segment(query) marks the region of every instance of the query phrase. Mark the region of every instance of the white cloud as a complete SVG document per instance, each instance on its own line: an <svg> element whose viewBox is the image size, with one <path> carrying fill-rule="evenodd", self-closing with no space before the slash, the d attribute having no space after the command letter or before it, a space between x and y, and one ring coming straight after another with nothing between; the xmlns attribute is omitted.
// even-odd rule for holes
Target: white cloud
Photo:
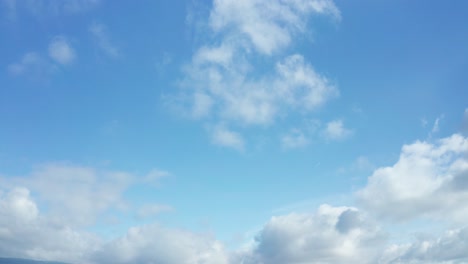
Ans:
<svg viewBox="0 0 468 264"><path fill-rule="evenodd" d="M321 205L316 214L292 214L275 217L267 222L256 238L256 244L251 251L244 251L238 255L233 263L259 264L264 263L274 264L293 263L375 263L379 252L385 246L386 237L364 214L355 208L347 207L334 207L327 205Z"/></svg>
<svg viewBox="0 0 468 264"><path fill-rule="evenodd" d="M93 224L97 217L102 213L112 208L123 208L125 204L121 194L133 183L132 175L121 172L113 172L101 171L91 168L58 164L48 164L37 167L33 173L27 177L17 178L15 183L24 186L37 193L38 197L48 205L51 216L58 219L62 219L70 224L83 225Z"/></svg>
<svg viewBox="0 0 468 264"><path fill-rule="evenodd" d="M29 190L23 187L17 187L7 191L0 189L0 255L6 257L18 257L44 260L71 261L80 262L98 243L99 239L95 236L86 232L73 229L64 222L58 222L46 217L40 213L37 204L32 198ZM75 215L80 213L74 212Z"/></svg>
<svg viewBox="0 0 468 264"><path fill-rule="evenodd" d="M444 116L445 115L440 115L442 116L437 117L434 122L433 126L429 134L429 137L431 137L435 134L439 132L440 128L440 122L443 120Z"/></svg>
<svg viewBox="0 0 468 264"><path fill-rule="evenodd" d="M65 65L71 64L76 58L76 53L69 43L66 38L59 36L53 39L49 45L48 52L50 57L55 61L60 64Z"/></svg>
<svg viewBox="0 0 468 264"><path fill-rule="evenodd" d="M361 190L357 194L364 207L383 218L401 221L423 216L458 222L466 222L468 218L468 206L466 202L468 198L468 139L458 134L455 134L449 137L438 140L434 143L418 141L412 144L403 146L399 159L393 166L378 168L368 180L367 186Z"/></svg>
<svg viewBox="0 0 468 264"><path fill-rule="evenodd" d="M211 27L215 32L226 31L247 39L258 52L269 55L284 47L288 46L296 33L304 32L309 15L314 13L331 15L336 18L340 18L340 13L332 1L324 0L316 0L308 1L300 0L296 1L262 0L226 0L228 1L215 0L213 4L213 8L210 15L210 23Z"/></svg>
<svg viewBox="0 0 468 264"><path fill-rule="evenodd" d="M294 39L307 31L308 20L315 13L339 19L340 13L331 0L294 1L268 0L216 1L213 4L208 20L210 39L216 41L207 41L196 50L190 63L184 66L185 77L180 82L180 93L169 99L178 105L196 119L209 119L211 123L223 123L229 125L254 126L265 126L272 125L279 119L289 115L310 113L323 105L331 99L339 95L338 89L325 77L318 73L306 59L300 54L285 55L285 50L290 47Z"/></svg>
<svg viewBox="0 0 468 264"><path fill-rule="evenodd" d="M327 124L324 130L324 135L327 139L332 140L342 140L352 135L353 131L347 128L345 128L344 123L342 120L335 120L328 123Z"/></svg>
<svg viewBox="0 0 468 264"><path fill-rule="evenodd" d="M28 52L22 56L19 62L13 63L9 65L7 69L9 73L13 76L18 76L25 75L34 78L41 78L55 72L55 67L51 64L39 54L35 52Z"/></svg>
<svg viewBox="0 0 468 264"><path fill-rule="evenodd" d="M90 26L89 30L95 39L99 47L106 55L110 57L115 58L119 57L121 54L120 50L110 41L107 27L103 24L99 23L95 23Z"/></svg>
<svg viewBox="0 0 468 264"><path fill-rule="evenodd" d="M176 264L180 263L195 264L228 264L228 258L221 243L215 240L208 235L200 234L196 234L188 231L173 229L168 229L155 225L149 225L140 227L133 227L128 230L127 234L110 242L100 249L96 253L92 259L97 263L114 263L118 264L135 263L159 263Z"/></svg>
<svg viewBox="0 0 468 264"><path fill-rule="evenodd" d="M298 129L292 129L288 134L284 135L281 139L282 146L285 148L301 148L306 146L309 145L310 141L302 131Z"/></svg>
<svg viewBox="0 0 468 264"><path fill-rule="evenodd" d="M186 97L190 101L187 102L194 116L203 117L213 113L216 119L233 123L253 125L267 125L273 123L278 115L287 113L295 110L312 111L319 107L332 98L338 95L338 90L325 78L316 73L312 67L306 63L303 57L297 54L290 56L276 63L275 72L258 78L247 78L250 74L250 66L240 63L225 62L225 55L204 55L203 58L197 57L196 63L187 68L188 79L184 80L183 85L187 87L187 91L192 92ZM227 68L219 67L218 62L227 63Z"/></svg>
<svg viewBox="0 0 468 264"><path fill-rule="evenodd" d="M390 246L383 254L381 263L409 263L414 264L437 263L444 263L449 264L464 263L468 263L468 251L466 250L468 247L468 228L464 228L454 229L446 231L441 237L435 237L431 235L421 236L415 242L411 243Z"/></svg>
<svg viewBox="0 0 468 264"><path fill-rule="evenodd" d="M212 134L212 140L214 144L221 146L232 148L239 150L243 150L244 148L244 141L241 135L224 127L225 126L218 126L213 129Z"/></svg>
<svg viewBox="0 0 468 264"><path fill-rule="evenodd" d="M467 261L468 227L449 230L439 237L433 235L419 235L416 241L398 244L388 244L388 235L373 222L365 212L353 207L336 207L322 204L315 213L294 213L272 217L259 231L254 240L238 250L230 251L210 234L193 232L185 230L164 227L155 223L147 225L130 227L125 234L117 235L110 240L106 240L81 228L72 225L66 220L53 218L47 211L41 210L35 198L39 194L24 187L8 187L3 179L0 190L0 256L89 264L163 263L172 264L184 263L199 264L235 264L330 263L380 263L384 264L397 263L463 263ZM145 217L163 210L169 210L169 207L155 204L147 204L140 209L146 208ZM81 211L69 211L70 217L79 216ZM89 171L85 172L76 172L84 178L89 178ZM71 196L75 195L72 190L74 186L68 186Z"/></svg>

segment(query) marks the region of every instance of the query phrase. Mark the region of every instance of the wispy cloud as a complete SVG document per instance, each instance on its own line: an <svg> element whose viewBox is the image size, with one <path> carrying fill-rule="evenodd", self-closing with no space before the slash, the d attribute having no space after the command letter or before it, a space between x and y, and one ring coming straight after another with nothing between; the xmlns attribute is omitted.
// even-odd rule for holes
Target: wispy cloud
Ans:
<svg viewBox="0 0 468 264"><path fill-rule="evenodd" d="M121 52L117 47L116 45L112 43L110 39L108 30L106 26L104 24L100 23L93 23L89 28L90 33L92 34L97 44L102 51L108 56L112 58L116 58L121 56Z"/></svg>
<svg viewBox="0 0 468 264"><path fill-rule="evenodd" d="M29 15L31 14L38 17L62 15L72 14L84 12L92 9L100 4L101 0L69 0L65 1L43 0L17 1L18 0L3 0L4 5L7 7L10 18L14 19L18 18L23 14Z"/></svg>
<svg viewBox="0 0 468 264"><path fill-rule="evenodd" d="M292 129L288 134L284 135L281 139L282 146L287 149L302 148L310 144L310 140L307 137L301 130L297 129Z"/></svg>
<svg viewBox="0 0 468 264"><path fill-rule="evenodd" d="M41 55L36 52L29 52L24 54L18 62L12 63L7 67L8 73L13 76L26 76L35 79L42 79L53 73L57 71L57 69L54 65Z"/></svg>
<svg viewBox="0 0 468 264"><path fill-rule="evenodd" d="M232 148L238 150L243 150L245 145L244 140L240 134L236 132L230 130L225 127L226 126L219 126L215 127L212 131L212 140L214 144L221 146Z"/></svg>

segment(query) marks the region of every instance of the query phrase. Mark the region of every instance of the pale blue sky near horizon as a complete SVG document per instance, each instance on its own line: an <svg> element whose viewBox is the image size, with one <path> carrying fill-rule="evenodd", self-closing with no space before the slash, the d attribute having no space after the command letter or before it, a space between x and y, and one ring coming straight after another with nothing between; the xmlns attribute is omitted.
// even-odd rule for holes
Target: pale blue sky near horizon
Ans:
<svg viewBox="0 0 468 264"><path fill-rule="evenodd" d="M122 235L130 226L158 223L163 226L212 233L228 247L236 248L273 216L296 212L312 212L323 202L335 206L359 206L353 193L367 186L369 177L379 168L393 165L398 162L403 146L419 141L435 144L440 139L462 132L468 103L468 1L366 1L322 0L337 9L291 11L296 21L282 11L267 17L264 25L259 17L258 24L279 32L265 35L240 13L216 7L211 1L71 1L75 6L44 0L26 2L5 0L0 3L0 190L6 191L13 185L39 174L42 169L51 167L90 168L100 172L125 172L135 176L136 180L120 191L122 206L107 205L97 208L91 224L79 225L84 230L113 238ZM41 212L46 213L54 198L44 198L42 184L28 186ZM136 217L138 209L146 204L164 205L147 217ZM302 67L306 75L281 75L295 67ZM307 81L290 88L288 77ZM152 170L156 184L145 181ZM309 95L320 102L304 101ZM289 90L284 94L276 92L285 87ZM216 11L223 18L216 21ZM103 180L99 177L90 184Z"/></svg>

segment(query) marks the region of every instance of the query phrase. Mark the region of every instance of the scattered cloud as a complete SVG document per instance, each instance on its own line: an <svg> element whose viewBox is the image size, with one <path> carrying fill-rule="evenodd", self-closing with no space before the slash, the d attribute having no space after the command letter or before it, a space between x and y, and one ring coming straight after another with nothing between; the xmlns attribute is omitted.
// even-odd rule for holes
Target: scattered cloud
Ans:
<svg viewBox="0 0 468 264"><path fill-rule="evenodd" d="M33 52L29 52L24 54L21 59L17 62L10 64L7 69L10 75L15 76L20 76L24 75L29 76L35 78L41 78L50 74L56 71L55 67L46 59L42 57L39 53Z"/></svg>
<svg viewBox="0 0 468 264"><path fill-rule="evenodd" d="M218 126L213 129L212 134L212 140L214 144L221 146L232 148L240 151L244 149L244 140L240 134L236 132L230 130L223 126Z"/></svg>
<svg viewBox="0 0 468 264"><path fill-rule="evenodd" d="M133 176L129 174L121 172L112 172L102 171L91 168L60 164L48 164L38 166L28 177L14 178L8 181L10 185L17 186L23 186L36 193L40 200L48 205L48 212L53 218L60 219L72 225L88 225L93 224L97 217L101 214L112 208L116 209L125 207L125 203L122 196L124 191L132 184Z"/></svg>
<svg viewBox="0 0 468 264"><path fill-rule="evenodd" d="M281 139L282 146L287 149L301 148L306 146L310 144L310 140L307 137L301 130L297 129L292 129L288 134L284 135Z"/></svg>
<svg viewBox="0 0 468 264"><path fill-rule="evenodd" d="M187 231L175 229L166 229L156 224L130 228L126 234L106 244L94 253L91 259L93 263L114 263L118 264L143 263L165 263L170 264L185 263L224 264L228 264L228 257L222 244L214 239L210 235L202 234L197 234Z"/></svg>
<svg viewBox="0 0 468 264"><path fill-rule="evenodd" d="M214 114L217 120L240 124L253 125L267 125L273 123L278 116L294 109L308 111L313 110L322 105L331 98L338 94L337 89L330 84L328 80L317 74L301 55L292 55L277 63L274 75L263 77L258 80L249 80L245 79L248 74L244 69L239 69L241 64L232 65L233 69L220 69L215 65L210 67L211 62L220 63L225 63L226 55L204 53L203 59L197 58L205 64L206 60L211 60L207 67L197 64L198 67L190 67L187 71L189 79L185 80L185 84L193 93L187 97L191 106L192 115L199 118Z"/></svg>
<svg viewBox="0 0 468 264"><path fill-rule="evenodd" d="M107 28L104 24L100 23L93 23L89 28L90 33L91 33L95 40L99 48L109 57L113 58L117 58L121 56L121 52L120 51L111 41L109 37L109 33Z"/></svg>
<svg viewBox="0 0 468 264"><path fill-rule="evenodd" d="M209 120L209 123L246 126L266 126L273 125L279 119L289 115L311 113L339 95L339 91L331 81L317 72L302 54L284 54L295 38L307 31L307 22L312 15L318 14L340 19L340 13L332 1L324 0L302 1L256 0L254 1L214 1L208 20L209 34L217 41L209 41L199 47L194 54L191 62L184 66L183 71L185 75L180 82L180 93L174 95L177 99L173 100L189 113L189 115L199 120Z"/></svg>
<svg viewBox="0 0 468 264"><path fill-rule="evenodd" d="M81 260L98 245L99 240L96 236L84 231L79 231L67 225L67 223L56 221L41 214L37 204L33 199L29 190L23 187L16 187L8 190L0 188L0 255L6 257L18 257L42 260L48 260L78 262L82 263ZM80 212L74 211L73 215L78 216Z"/></svg>
<svg viewBox="0 0 468 264"><path fill-rule="evenodd" d="M35 198L37 194L24 187L9 187L2 183L0 191L0 255L5 256L74 263L96 264L101 263L166 263L170 264L183 263L243 264L282 263L345 263L349 262L390 264L391 263L462 263L468 259L466 252L468 237L468 229L464 227L447 231L439 237L428 235L419 235L415 241L389 245L388 236L368 214L354 207L335 207L325 204L320 206L316 212L304 213L292 213L273 217L260 228L254 239L238 250L227 250L222 243L209 234L164 227L156 223L128 228L127 232L114 238L107 240L65 221L54 218L46 211L41 210ZM172 210L168 206L149 204L140 208L141 217L148 217L161 211ZM80 216L81 210L69 211L70 216Z"/></svg>
<svg viewBox="0 0 468 264"><path fill-rule="evenodd" d="M49 45L48 52L49 56L56 62L63 65L68 65L72 63L76 58L76 53L75 51L65 37L59 36L57 36L51 41Z"/></svg>
<svg viewBox="0 0 468 264"><path fill-rule="evenodd" d="M467 222L468 208L466 202L468 195L468 139L457 133L449 137L440 139L433 143L418 141L412 144L403 146L399 159L393 166L379 168L369 177L367 185L357 193L359 199L363 206L371 212L382 218L398 221L410 220L419 217L429 217L437 219L444 219L457 222Z"/></svg>
<svg viewBox="0 0 468 264"><path fill-rule="evenodd" d="M342 140L347 138L353 134L352 130L347 128L344 126L344 122L341 120L335 120L326 124L326 127L325 127L323 132L325 137L330 140Z"/></svg>

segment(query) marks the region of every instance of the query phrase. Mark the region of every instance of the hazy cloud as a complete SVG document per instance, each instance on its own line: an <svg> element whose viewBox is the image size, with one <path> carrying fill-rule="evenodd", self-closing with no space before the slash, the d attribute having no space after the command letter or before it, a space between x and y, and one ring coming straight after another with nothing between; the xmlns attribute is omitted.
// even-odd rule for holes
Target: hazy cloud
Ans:
<svg viewBox="0 0 468 264"><path fill-rule="evenodd" d="M212 140L214 144L221 146L223 146L236 149L237 150L243 150L244 148L244 141L241 135L236 132L230 130L223 126L218 126L213 129L212 134Z"/></svg>
<svg viewBox="0 0 468 264"><path fill-rule="evenodd" d="M76 58L76 53L75 51L65 37L57 36L59 37L56 37L51 41L49 45L48 52L49 56L55 61L60 64L65 65L71 64Z"/></svg>
<svg viewBox="0 0 468 264"><path fill-rule="evenodd" d="M109 37L109 33L107 28L104 24L100 23L93 23L89 28L90 33L92 34L99 48L108 56L112 58L116 58L120 56L121 54L120 50L112 43Z"/></svg>
<svg viewBox="0 0 468 264"><path fill-rule="evenodd" d="M306 146L310 144L310 140L307 137L301 130L297 129L292 129L289 133L285 135L281 138L281 142L283 147L288 149L293 148L301 148Z"/></svg>

